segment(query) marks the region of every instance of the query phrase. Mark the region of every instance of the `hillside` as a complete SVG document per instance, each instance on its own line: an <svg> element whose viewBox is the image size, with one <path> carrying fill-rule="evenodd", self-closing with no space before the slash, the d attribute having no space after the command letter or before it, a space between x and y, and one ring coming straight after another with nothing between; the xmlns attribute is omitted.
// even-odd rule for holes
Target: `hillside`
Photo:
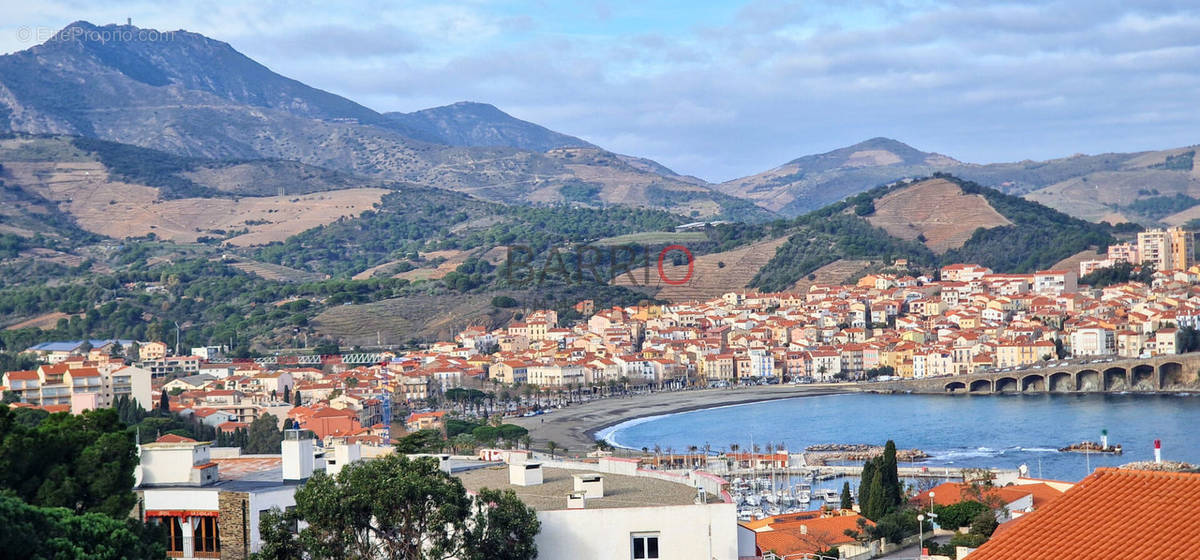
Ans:
<svg viewBox="0 0 1200 560"><path fill-rule="evenodd" d="M727 182L716 187L723 192L752 200L763 207L787 215L797 215L894 180L943 172L1011 194L1020 195L1078 218L1115 223L1131 220L1153 223L1160 216L1149 216L1139 210L1137 203L1154 204L1157 198L1177 195L1200 196L1200 173L1193 164L1195 148L1191 147L1148 152L1081 155L1044 161L1027 161L981 165L961 162L939 154L923 152L895 140L877 138L822 154L801 157L769 171Z"/></svg>
<svg viewBox="0 0 1200 560"><path fill-rule="evenodd" d="M674 173L653 162L612 154L577 139L511 117L487 104L459 104L406 114L382 114L349 100L278 75L223 43L191 32L173 31L169 41L129 40L100 41L97 28L138 38L139 28L75 22L44 44L0 57L0 131L81 136L149 148L187 158L291 161L382 181L400 181L467 192L497 201L533 204L564 202L594 206L617 204L665 209L679 214L755 220L770 219L770 213L710 189L708 185ZM239 182L237 169L226 169L225 183ZM254 193L263 194L282 185L262 185ZM567 145L578 151L544 153ZM255 177L240 175L243 185Z"/></svg>
<svg viewBox="0 0 1200 560"><path fill-rule="evenodd" d="M947 175L939 175L931 178L898 182L877 188L796 218L740 231L719 251L697 257L692 280L683 286L663 285L651 269L649 285L657 297L673 301L716 296L726 291L747 287L767 291L804 290L813 282L845 281L865 272L888 269L897 259L907 259L910 269L930 272L944 263L976 262L1002 272L1030 272L1052 266L1092 248L1102 249L1112 242L1111 227L1082 221L1035 203ZM669 278L683 278L687 268L668 264L665 269ZM620 278L616 284L631 286L646 283Z"/></svg>
<svg viewBox="0 0 1200 560"><path fill-rule="evenodd" d="M539 152L561 147L595 147L589 143L578 138L556 132L536 124L517 119L490 104L469 102L459 102L449 105L407 113L391 112L383 115L409 129L419 130L442 143L453 146L471 146L478 147L503 146Z"/></svg>
<svg viewBox="0 0 1200 560"><path fill-rule="evenodd" d="M967 195L956 183L943 179L933 179L890 192L873 201L874 212L866 217L870 223L885 230L889 235L902 239L920 241L936 253L944 253L951 249L962 247L978 227L988 229L1012 224L990 206L982 195Z"/></svg>
<svg viewBox="0 0 1200 560"><path fill-rule="evenodd" d="M15 215L7 221L14 233L37 233L36 227L80 228L94 234L117 239L149 236L181 243L207 239L226 239L235 246L256 245L283 240L302 231L371 209L389 191L367 181L293 162L262 160L226 162L180 157L137 147L87 139L58 136L11 135L0 139L0 162L8 196L15 199L6 209ZM40 214L48 217L31 223L29 218Z"/></svg>

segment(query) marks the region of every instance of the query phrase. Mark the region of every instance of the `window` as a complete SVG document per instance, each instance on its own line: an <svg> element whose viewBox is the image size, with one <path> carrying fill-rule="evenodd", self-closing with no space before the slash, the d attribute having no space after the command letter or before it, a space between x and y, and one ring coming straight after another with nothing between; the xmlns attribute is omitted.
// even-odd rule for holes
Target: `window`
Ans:
<svg viewBox="0 0 1200 560"><path fill-rule="evenodd" d="M217 517L200 517L195 529L194 530L194 547L196 556L211 557L218 557L220 546L217 523Z"/></svg>
<svg viewBox="0 0 1200 560"><path fill-rule="evenodd" d="M659 533L641 533L632 535L632 558L636 560L641 559L659 559Z"/></svg>
<svg viewBox="0 0 1200 560"><path fill-rule="evenodd" d="M167 538L167 552L169 557L179 557L183 555L184 551L184 536L179 517L164 517L162 518L154 518L156 522L165 526L165 531Z"/></svg>

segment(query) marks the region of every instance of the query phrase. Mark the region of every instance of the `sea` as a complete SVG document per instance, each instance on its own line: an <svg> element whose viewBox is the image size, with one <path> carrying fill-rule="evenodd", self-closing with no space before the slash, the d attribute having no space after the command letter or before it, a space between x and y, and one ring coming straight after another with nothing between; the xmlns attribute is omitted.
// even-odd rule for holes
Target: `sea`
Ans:
<svg viewBox="0 0 1200 560"><path fill-rule="evenodd" d="M1004 395L970 396L860 394L856 393L790 398L638 418L603 429L597 435L615 446L639 450L644 448L686 452L692 446L717 452L736 444L744 451L751 447L783 444L789 452L798 452L810 445L826 443L881 444L892 439L899 448L917 448L930 455L930 459L901 466L1016 469L1027 465L1031 477L1077 481L1099 467L1154 460L1154 440L1161 440L1163 459L1200 465L1200 397L1189 395L1090 394L1070 395ZM1102 430L1107 430L1109 443L1123 445L1123 455L1063 452L1058 449L1084 440L1100 442Z"/></svg>

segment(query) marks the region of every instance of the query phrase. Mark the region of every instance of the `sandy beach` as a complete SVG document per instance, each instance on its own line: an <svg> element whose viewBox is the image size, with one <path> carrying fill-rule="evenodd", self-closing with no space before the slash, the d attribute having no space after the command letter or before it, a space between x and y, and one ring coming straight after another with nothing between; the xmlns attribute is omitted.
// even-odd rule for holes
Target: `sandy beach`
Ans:
<svg viewBox="0 0 1200 560"><path fill-rule="evenodd" d="M846 385L767 385L761 386L669 392L596 400L584 403L576 403L549 413L533 417L510 419L505 421L523 426L530 430L534 449L544 449L546 441L553 441L561 447L566 446L568 455L580 455L593 449L596 432L607 427L636 418L728 405L779 399L849 392Z"/></svg>

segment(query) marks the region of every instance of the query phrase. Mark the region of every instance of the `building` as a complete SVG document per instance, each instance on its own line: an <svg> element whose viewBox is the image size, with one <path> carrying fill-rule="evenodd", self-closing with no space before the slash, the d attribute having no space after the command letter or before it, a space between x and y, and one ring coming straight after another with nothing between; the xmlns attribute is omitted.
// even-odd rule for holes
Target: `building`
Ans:
<svg viewBox="0 0 1200 560"><path fill-rule="evenodd" d="M591 560L665 559L735 559L739 557L736 506L721 499L719 493L720 479L704 473L696 473L689 477L639 469L635 459L601 458L598 463L528 463L515 459L508 465L472 469L454 473L469 491L476 492L483 488L512 489L523 502L536 510L541 527L536 539L539 559L584 558ZM526 470L538 472L531 477Z"/></svg>
<svg viewBox="0 0 1200 560"><path fill-rule="evenodd" d="M185 437L166 435L153 442L139 446L140 464L135 474L138 503L136 513L144 521L165 526L168 557L186 559L213 558L244 560L261 548L259 521L262 514L274 507L284 509L295 506L294 496L297 486L312 475L316 461L313 441L307 432L291 429L285 433L281 457L215 458L210 442L199 442Z"/></svg>
<svg viewBox="0 0 1200 560"><path fill-rule="evenodd" d="M991 539L969 554L970 560L1058 560L1066 558L1094 559L1115 558L1193 559L1200 556L1200 549L1194 528L1200 523L1200 474L1159 472L1100 468L1051 504L1002 526ZM1136 552L1129 549L1136 542Z"/></svg>
<svg viewBox="0 0 1200 560"><path fill-rule="evenodd" d="M1174 227L1166 229L1151 229L1138 233L1138 253L1143 264L1149 263L1154 265L1156 269L1161 271L1172 270L1184 270L1196 264L1194 253L1194 233L1178 227Z"/></svg>
<svg viewBox="0 0 1200 560"><path fill-rule="evenodd" d="M117 363L106 364L101 366L83 366L81 362L60 362L52 365L43 365L34 370L6 372L3 376L3 384L19 396L22 402L41 406L71 404L79 397L85 397L83 409L102 407L111 407L118 397L126 396L134 400L145 409L152 409L156 404L152 399L150 374L147 370Z"/></svg>
<svg viewBox="0 0 1200 560"><path fill-rule="evenodd" d="M859 531L858 520L863 519L868 526L874 524L851 510L833 511L834 512L811 511L766 517L752 521L739 523L741 527L753 532L756 546L755 556L760 556L768 552L787 558L792 556L803 558L822 553L832 547L857 544L857 540L847 535L846 531Z"/></svg>

